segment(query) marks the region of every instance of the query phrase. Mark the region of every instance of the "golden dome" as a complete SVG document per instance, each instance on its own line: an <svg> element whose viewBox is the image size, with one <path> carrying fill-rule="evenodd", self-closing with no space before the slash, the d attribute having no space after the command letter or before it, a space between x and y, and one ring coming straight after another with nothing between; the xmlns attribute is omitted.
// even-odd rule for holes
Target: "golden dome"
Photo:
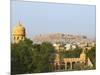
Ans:
<svg viewBox="0 0 100 75"><path fill-rule="evenodd" d="M17 24L16 25L13 29L12 34L15 35L23 35L24 37L25 33L25 29L20 22Z"/></svg>

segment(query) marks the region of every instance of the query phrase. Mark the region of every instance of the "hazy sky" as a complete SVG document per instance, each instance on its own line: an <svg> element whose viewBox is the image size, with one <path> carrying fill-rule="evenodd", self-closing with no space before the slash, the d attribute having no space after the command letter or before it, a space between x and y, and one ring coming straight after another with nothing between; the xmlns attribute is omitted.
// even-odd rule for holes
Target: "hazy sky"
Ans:
<svg viewBox="0 0 100 75"><path fill-rule="evenodd" d="M91 37L95 37L95 29L96 23L95 19L96 15L95 10L95 6L91 5L78 5L68 4L64 4L48 3L32 2L16 1L12 1L11 4L11 30L16 24L16 23L20 21L24 26L26 29L27 36L32 38L35 35L41 33L54 33L58 32L62 33L77 34L85 35Z"/></svg>

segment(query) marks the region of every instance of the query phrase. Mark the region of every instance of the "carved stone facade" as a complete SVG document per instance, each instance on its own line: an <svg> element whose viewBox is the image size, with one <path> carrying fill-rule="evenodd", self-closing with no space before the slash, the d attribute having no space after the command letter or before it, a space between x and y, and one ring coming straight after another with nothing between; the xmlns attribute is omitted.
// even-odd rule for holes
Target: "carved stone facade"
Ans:
<svg viewBox="0 0 100 75"><path fill-rule="evenodd" d="M86 50L85 48L82 51L79 57L76 58L61 58L60 51L59 50L57 50L58 52L56 53L56 55L55 55L55 60L54 60L54 69L55 71L61 71L61 70L72 70L74 69L77 68L77 64L78 64L78 66L82 67L80 66L85 67L85 66L90 66L90 67L93 67L93 65L92 62L89 60L89 58L86 57L85 49ZM83 64L84 66L82 66ZM82 64L82 65L79 64ZM88 62L90 62L88 63ZM58 46L57 46L58 47Z"/></svg>
<svg viewBox="0 0 100 75"><path fill-rule="evenodd" d="M54 61L54 69L57 70L64 70L62 69L66 70L69 69L73 69L73 66L77 63L82 63L86 64L86 54L84 52L84 50L80 55L80 57L78 58L65 58L61 59L61 57L58 52L58 54L56 54L56 57Z"/></svg>

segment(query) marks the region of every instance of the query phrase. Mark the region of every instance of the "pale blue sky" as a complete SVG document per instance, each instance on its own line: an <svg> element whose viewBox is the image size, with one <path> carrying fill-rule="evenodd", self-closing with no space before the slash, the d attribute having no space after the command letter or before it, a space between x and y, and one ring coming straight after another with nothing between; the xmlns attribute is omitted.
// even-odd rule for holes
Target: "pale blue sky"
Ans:
<svg viewBox="0 0 100 75"><path fill-rule="evenodd" d="M84 35L95 38L95 29L96 19L95 21L96 15L95 16L96 12L95 10L97 8L93 5L75 5L71 4L49 3L33 2L16 1L11 1L11 30L16 24L20 19L20 21L25 27L26 28L27 36L31 38L35 35L37 34L44 33L55 33L59 32L61 33L78 34Z"/></svg>

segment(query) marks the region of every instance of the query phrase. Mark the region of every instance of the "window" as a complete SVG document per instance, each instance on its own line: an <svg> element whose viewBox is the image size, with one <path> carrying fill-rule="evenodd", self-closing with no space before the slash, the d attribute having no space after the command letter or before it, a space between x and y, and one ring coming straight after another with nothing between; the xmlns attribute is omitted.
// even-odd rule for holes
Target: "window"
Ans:
<svg viewBox="0 0 100 75"><path fill-rule="evenodd" d="M16 39L14 35L14 41Z"/></svg>
<svg viewBox="0 0 100 75"><path fill-rule="evenodd" d="M17 39L18 41L19 37L17 37Z"/></svg>
<svg viewBox="0 0 100 75"><path fill-rule="evenodd" d="M75 62L72 62L72 69L75 69Z"/></svg>
<svg viewBox="0 0 100 75"><path fill-rule="evenodd" d="M59 67L57 63L56 64L56 70L59 70Z"/></svg>
<svg viewBox="0 0 100 75"><path fill-rule="evenodd" d="M70 62L68 62L67 65L67 69L70 69Z"/></svg>

